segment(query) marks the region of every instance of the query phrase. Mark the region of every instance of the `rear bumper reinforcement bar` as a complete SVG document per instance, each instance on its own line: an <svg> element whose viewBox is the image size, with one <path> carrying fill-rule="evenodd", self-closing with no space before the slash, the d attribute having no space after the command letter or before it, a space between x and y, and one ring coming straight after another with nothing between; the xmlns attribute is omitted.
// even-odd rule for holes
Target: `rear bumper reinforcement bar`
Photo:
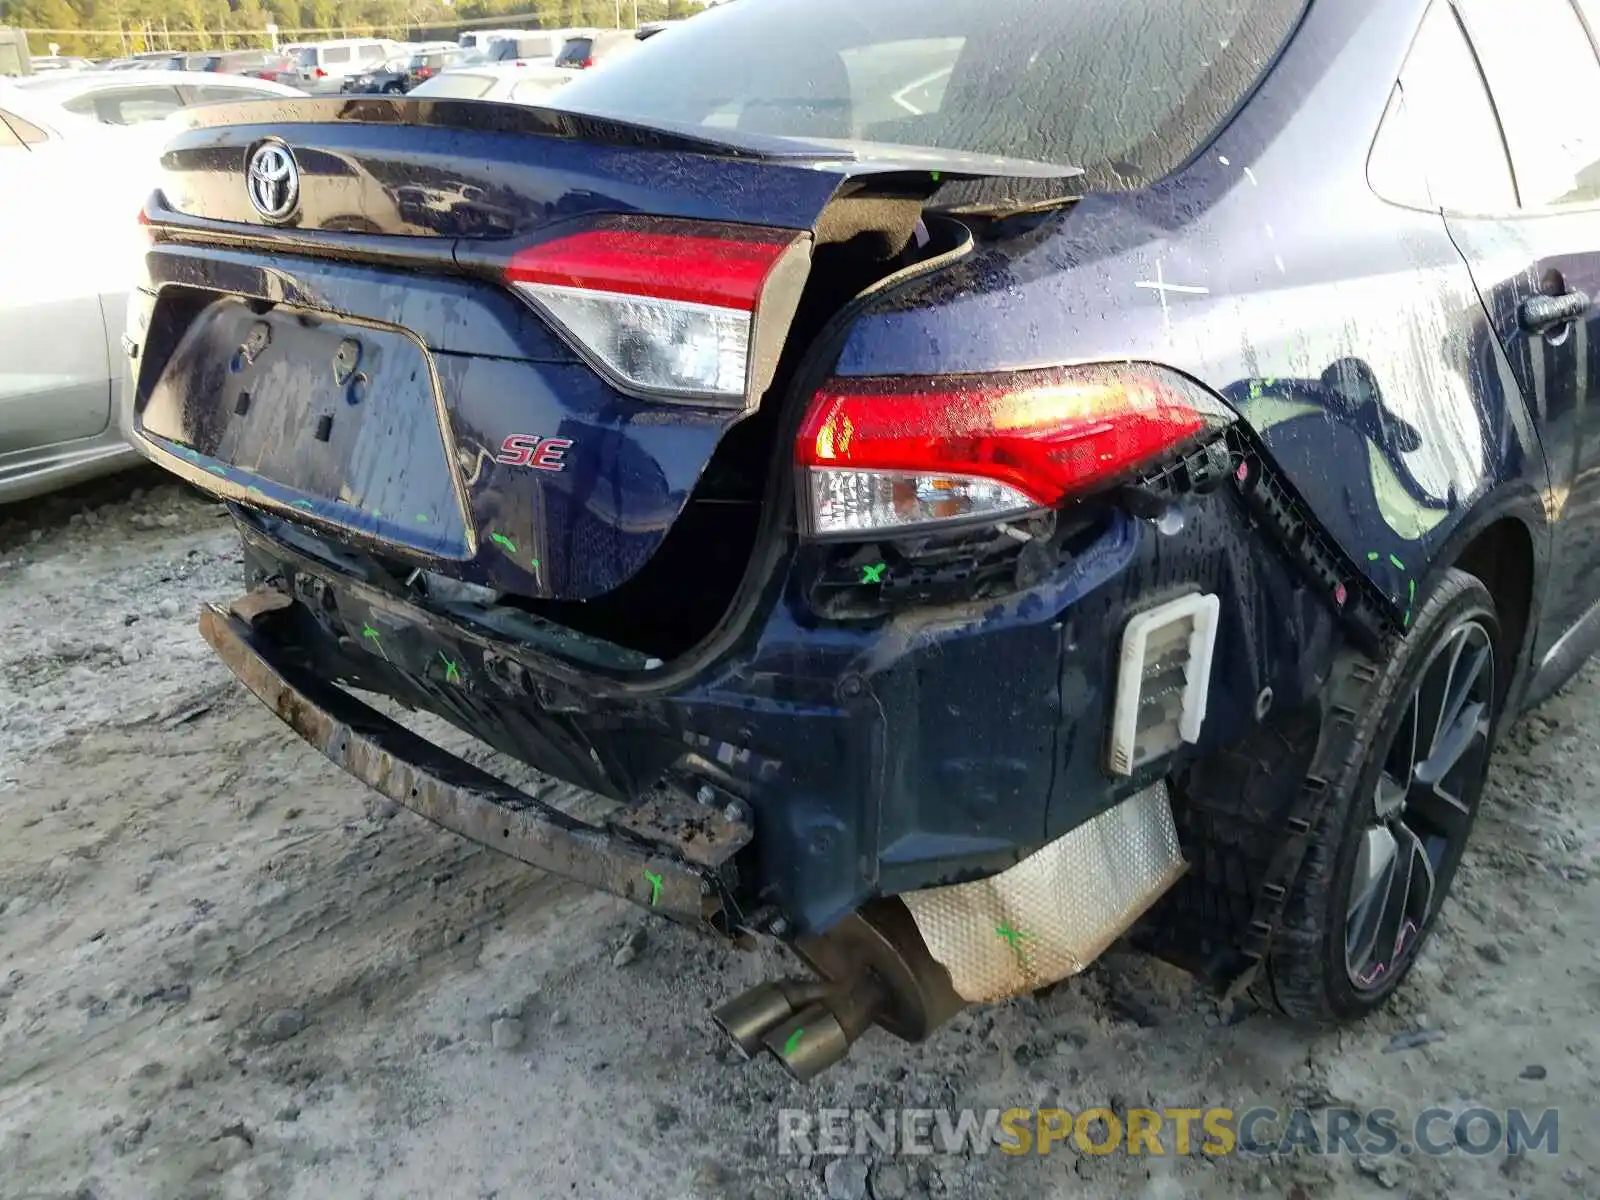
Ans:
<svg viewBox="0 0 1600 1200"><path fill-rule="evenodd" d="M256 622L294 602L282 591L263 589L238 598L227 610L207 603L200 614L200 634L238 678L287 725L339 767L386 797L453 832L553 874L629 900L658 914L689 923L724 924L727 918L718 886L709 872L619 832L583 822L511 786L415 734L346 691L274 656L273 645L254 628Z"/></svg>

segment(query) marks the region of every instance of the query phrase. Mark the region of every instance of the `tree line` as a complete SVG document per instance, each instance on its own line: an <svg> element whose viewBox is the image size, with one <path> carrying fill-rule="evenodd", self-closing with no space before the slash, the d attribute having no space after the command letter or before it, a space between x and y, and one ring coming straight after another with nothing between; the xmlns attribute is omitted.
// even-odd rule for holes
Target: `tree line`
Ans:
<svg viewBox="0 0 1600 1200"><path fill-rule="evenodd" d="M30 52L37 57L48 53L49 43L57 43L60 54L105 57L151 50L194 50L268 48L267 25L277 25L279 42L368 35L407 40L453 40L459 30L502 14L515 15L518 28L612 27L653 20L682 18L701 10L697 0L463 0L449 5L441 0L0 0L0 26L19 26L29 32Z"/></svg>

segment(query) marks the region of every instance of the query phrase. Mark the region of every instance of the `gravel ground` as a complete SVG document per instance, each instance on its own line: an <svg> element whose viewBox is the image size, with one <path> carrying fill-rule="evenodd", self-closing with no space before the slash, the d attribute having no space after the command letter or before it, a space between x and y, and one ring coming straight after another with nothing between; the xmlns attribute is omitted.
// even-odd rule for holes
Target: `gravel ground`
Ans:
<svg viewBox="0 0 1600 1200"><path fill-rule="evenodd" d="M444 834L346 779L237 688L194 631L197 604L235 592L239 561L219 508L150 475L132 474L0 516L0 1197L521 1197L1159 1197L1566 1196L1600 1194L1588 1133L1596 1128L1600 894L1595 887L1600 670L1591 667L1502 746L1477 836L1437 938L1391 1009L1361 1028L1309 1037L1245 1006L1220 1006L1173 970L1120 951L1047 994L964 1015L923 1047L871 1035L847 1064L807 1088L790 1083L771 1062L736 1063L709 1028L705 1007L782 969L770 953L741 953L661 924ZM1001 1155L816 1160L777 1154L778 1108L1251 1106L1288 1106L1560 1108L1558 1155L1420 1158Z"/></svg>

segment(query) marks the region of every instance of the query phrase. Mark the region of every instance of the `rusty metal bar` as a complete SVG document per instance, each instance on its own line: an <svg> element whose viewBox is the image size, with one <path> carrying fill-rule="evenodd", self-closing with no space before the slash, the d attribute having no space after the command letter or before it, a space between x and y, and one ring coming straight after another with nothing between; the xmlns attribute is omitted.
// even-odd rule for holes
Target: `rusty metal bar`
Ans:
<svg viewBox="0 0 1600 1200"><path fill-rule="evenodd" d="M265 589L235 600L232 612L207 603L200 616L200 633L243 684L294 731L342 769L385 796L453 832L543 870L626 899L665 916L694 924L718 916L721 902L709 879L686 863L622 836L595 828L537 800L416 735L347 692L289 664L270 661L270 650L252 628L252 621L294 602L284 594Z"/></svg>

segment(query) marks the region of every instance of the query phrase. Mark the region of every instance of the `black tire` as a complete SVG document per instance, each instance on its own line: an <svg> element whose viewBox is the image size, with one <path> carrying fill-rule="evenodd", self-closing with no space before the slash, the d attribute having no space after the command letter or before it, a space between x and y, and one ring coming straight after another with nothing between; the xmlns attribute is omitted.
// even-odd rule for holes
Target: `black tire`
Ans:
<svg viewBox="0 0 1600 1200"><path fill-rule="evenodd" d="M1315 761L1312 771L1327 780L1328 795L1253 991L1259 1001L1293 1019L1318 1024L1359 1019L1381 1006L1406 978L1437 919L1471 831L1483 789L1506 688L1508 666L1494 600L1479 579L1452 568L1414 614L1409 632L1377 667L1368 702L1354 716L1354 737L1340 740L1343 762ZM1428 887L1426 902L1409 894L1396 912L1351 911L1359 872L1365 878L1377 877L1385 898L1397 896L1403 870L1418 887ZM1459 686L1463 706L1448 728L1457 735L1443 748L1435 735L1423 763L1415 760L1426 734L1410 737L1440 695L1440 729ZM1428 784L1459 743L1466 748L1436 789ZM1472 670L1486 655L1488 675ZM1404 788L1399 786L1402 759L1407 758Z"/></svg>

